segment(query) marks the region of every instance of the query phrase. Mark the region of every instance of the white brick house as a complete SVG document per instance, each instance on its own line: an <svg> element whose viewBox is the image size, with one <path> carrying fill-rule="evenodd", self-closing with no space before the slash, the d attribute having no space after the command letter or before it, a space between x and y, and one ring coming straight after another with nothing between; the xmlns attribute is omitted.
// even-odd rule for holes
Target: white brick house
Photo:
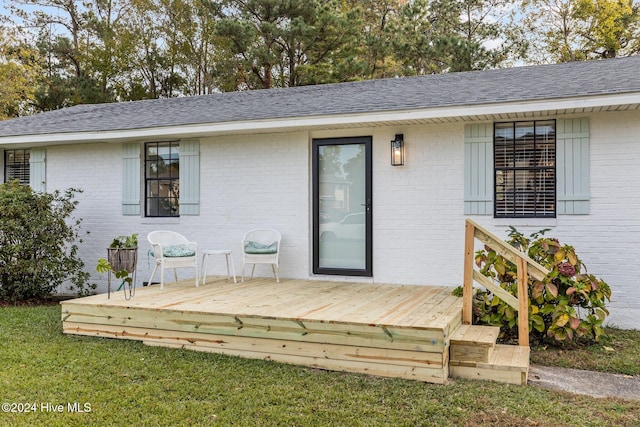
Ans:
<svg viewBox="0 0 640 427"><path fill-rule="evenodd" d="M276 228L283 234L280 277L311 278L428 285L459 285L462 281L464 218L472 218L505 238L509 224L528 234L546 227L563 242L574 245L590 272L605 279L613 288L610 322L621 327L640 328L640 171L640 56L622 59L249 92L115 104L79 106L0 123L0 145L5 179L28 167L15 164L17 157L29 155L28 179L34 188L48 190L76 187L83 190L77 212L87 233L81 255L90 271L114 236L139 232L141 242L138 283L149 279L147 232L170 228L198 242L200 248L232 248L237 270L241 269L240 242L245 231L255 227ZM320 238L321 232L362 229L362 247L335 247ZM406 153L403 167L390 165L391 140L402 134ZM338 186L323 189L326 175L331 173L352 189L350 195ZM364 224L339 224L338 214L363 213ZM167 188L170 182L179 182L180 198L172 201ZM163 155L164 175L153 177L157 159L151 155ZM223 262L214 260L212 273L224 274ZM105 277L93 273L101 291L106 291ZM269 275L271 270L256 270L257 275ZM180 157L169 159L171 149Z"/></svg>

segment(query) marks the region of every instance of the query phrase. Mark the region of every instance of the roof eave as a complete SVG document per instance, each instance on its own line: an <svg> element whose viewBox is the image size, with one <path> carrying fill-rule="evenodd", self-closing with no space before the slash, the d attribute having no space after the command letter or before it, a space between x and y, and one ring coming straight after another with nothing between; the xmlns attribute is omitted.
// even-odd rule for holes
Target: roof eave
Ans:
<svg viewBox="0 0 640 427"><path fill-rule="evenodd" d="M570 114L622 106L635 106L634 109L640 109L640 93L635 92L622 94L586 96L570 98L480 104L476 105L453 106L351 114L326 115L213 123L118 130L66 133L57 133L0 137L0 145L51 145L96 142L116 142L142 140L182 138L234 134L271 133L323 128L337 128L377 126L384 124L397 124L436 121L476 121L530 114L545 115Z"/></svg>

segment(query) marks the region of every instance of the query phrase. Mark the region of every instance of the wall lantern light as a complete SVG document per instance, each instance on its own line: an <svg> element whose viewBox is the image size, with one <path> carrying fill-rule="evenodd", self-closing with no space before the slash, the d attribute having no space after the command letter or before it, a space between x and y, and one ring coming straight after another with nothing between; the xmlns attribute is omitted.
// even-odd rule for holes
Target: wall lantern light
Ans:
<svg viewBox="0 0 640 427"><path fill-rule="evenodd" d="M396 134L394 140L391 141L391 166L400 166L404 165L404 147L403 134Z"/></svg>

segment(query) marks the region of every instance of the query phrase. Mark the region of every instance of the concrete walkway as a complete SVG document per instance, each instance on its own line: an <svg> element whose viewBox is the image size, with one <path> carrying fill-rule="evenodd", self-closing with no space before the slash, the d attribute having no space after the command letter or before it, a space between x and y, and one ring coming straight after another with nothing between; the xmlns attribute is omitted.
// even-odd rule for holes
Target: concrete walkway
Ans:
<svg viewBox="0 0 640 427"><path fill-rule="evenodd" d="M532 365L529 370L528 380L528 384L550 389L559 390L601 398L608 397L614 397L631 400L640 400L640 376L633 376L610 374L582 370Z"/></svg>

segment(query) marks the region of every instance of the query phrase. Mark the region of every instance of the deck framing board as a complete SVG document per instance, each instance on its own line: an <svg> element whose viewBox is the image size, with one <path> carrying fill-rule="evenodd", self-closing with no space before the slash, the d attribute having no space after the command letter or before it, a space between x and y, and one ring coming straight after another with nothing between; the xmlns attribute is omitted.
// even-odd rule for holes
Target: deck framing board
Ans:
<svg viewBox="0 0 640 427"><path fill-rule="evenodd" d="M145 344L209 352L255 359L271 360L284 363L301 365L308 367L402 378L438 383L444 383L449 376L448 361L443 353L395 350L355 346L292 341L263 338L243 337L197 333L190 333L131 327L117 327L113 326L67 322L64 331L70 334L134 340L141 341Z"/></svg>
<svg viewBox="0 0 640 427"><path fill-rule="evenodd" d="M207 285L196 288L190 280L165 285L162 291L156 286L138 289L135 296L127 302L121 294L112 294L111 299L101 295L62 302L62 316L64 333L139 340L151 345L161 345L297 364L319 368L444 383L449 375L449 334L460 324L462 301L450 295L451 288L296 280L284 280L278 285L271 280L257 279L239 285L214 278L208 278Z"/></svg>
<svg viewBox="0 0 640 427"><path fill-rule="evenodd" d="M444 352L445 340L442 331L368 325L348 324L289 319L251 317L240 315L218 314L214 313L208 314L167 310L153 310L100 307L75 306L64 308L65 323L76 323L125 327L134 327L177 331L186 333L195 332L223 335L278 339L322 343L345 344L381 348L415 350L430 352Z"/></svg>

